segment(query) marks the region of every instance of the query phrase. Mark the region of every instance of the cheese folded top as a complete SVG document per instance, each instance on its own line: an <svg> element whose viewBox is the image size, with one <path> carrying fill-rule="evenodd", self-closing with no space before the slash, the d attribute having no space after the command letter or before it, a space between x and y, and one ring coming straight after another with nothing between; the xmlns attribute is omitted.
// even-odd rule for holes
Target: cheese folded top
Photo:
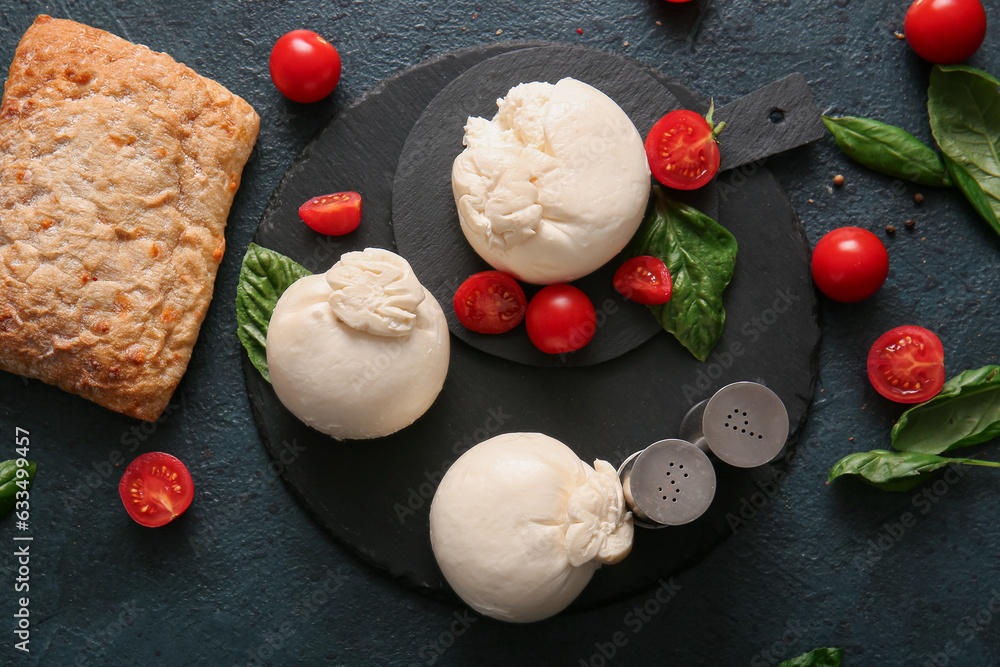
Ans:
<svg viewBox="0 0 1000 667"><path fill-rule="evenodd" d="M452 172L452 185L462 230L474 250L493 267L529 283L548 284L573 281L599 268L623 249L640 225L649 198L650 174L642 138L624 111L598 89L569 77L554 84L535 82L517 85L498 101L498 112L492 120L470 117L465 128L464 151L454 160Z"/></svg>
<svg viewBox="0 0 1000 667"><path fill-rule="evenodd" d="M443 386L449 363L450 345L447 322L438 302L419 282L407 261L390 251L370 248L363 251L346 253L326 274L303 277L288 288L280 298L271 317L266 344L268 365L275 392L285 407L309 426L340 439L364 439L386 436L411 424L431 406Z"/></svg>
<svg viewBox="0 0 1000 667"><path fill-rule="evenodd" d="M447 472L435 493L430 512L430 535L434 554L446 579L458 595L476 611L498 619L513 622L533 622L560 612L576 598L602 563L617 563L630 552L633 535L632 516L626 509L622 488L614 467L600 459L591 467L560 441L538 433L509 433L486 440L463 454Z"/></svg>

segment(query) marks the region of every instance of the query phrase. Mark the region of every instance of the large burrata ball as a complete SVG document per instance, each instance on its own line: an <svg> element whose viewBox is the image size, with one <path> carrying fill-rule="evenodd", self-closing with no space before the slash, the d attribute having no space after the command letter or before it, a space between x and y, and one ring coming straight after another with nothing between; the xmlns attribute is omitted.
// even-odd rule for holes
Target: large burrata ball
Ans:
<svg viewBox="0 0 1000 667"><path fill-rule="evenodd" d="M623 249L641 224L650 194L650 173L642 138L624 111L609 97L590 85L566 77L555 84L536 82L517 85L498 101L498 112L492 120L470 117L465 128L464 144L467 148L453 162L452 185L462 231L473 249L490 265L529 283L548 284L573 281L601 267Z"/></svg>
<svg viewBox="0 0 1000 667"><path fill-rule="evenodd" d="M616 563L631 550L633 529L631 513L626 510L622 488L614 467L601 460L591 467L560 441L538 433L510 433L489 439L468 450L448 469L433 498L430 513L430 534L434 555L448 583L469 606L485 615L509 622L533 622L560 612L576 598L602 563Z"/></svg>
<svg viewBox="0 0 1000 667"><path fill-rule="evenodd" d="M446 317L436 300L418 281L408 263L401 257L384 249L370 249L347 253L324 275L311 275L298 280L283 293L272 314L266 340L267 359L273 387L282 404L309 426L339 439L368 439L389 435L415 422L432 404L443 386L449 363L450 344Z"/></svg>

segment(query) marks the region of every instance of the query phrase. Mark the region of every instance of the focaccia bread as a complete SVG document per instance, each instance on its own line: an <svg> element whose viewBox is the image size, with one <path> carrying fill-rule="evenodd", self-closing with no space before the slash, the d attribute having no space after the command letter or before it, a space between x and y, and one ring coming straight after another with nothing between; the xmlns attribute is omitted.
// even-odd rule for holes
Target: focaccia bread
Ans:
<svg viewBox="0 0 1000 667"><path fill-rule="evenodd" d="M259 117L248 103L168 56L85 25L40 15L23 37L15 53L0 107L0 369L48 382L120 413L151 421L160 417L185 371L212 295L216 272L224 253L226 220L246 162L258 135Z"/></svg>

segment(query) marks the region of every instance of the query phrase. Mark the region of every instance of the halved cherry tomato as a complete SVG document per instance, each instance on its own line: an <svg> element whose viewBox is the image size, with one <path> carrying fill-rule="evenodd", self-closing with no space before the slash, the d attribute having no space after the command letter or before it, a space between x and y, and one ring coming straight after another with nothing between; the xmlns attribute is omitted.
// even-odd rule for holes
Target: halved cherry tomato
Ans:
<svg viewBox="0 0 1000 667"><path fill-rule="evenodd" d="M270 55L269 67L272 80L280 92L291 100L302 103L315 102L329 95L335 88L341 75L341 59L335 47L318 34L308 30L294 30L287 33L277 40Z"/></svg>
<svg viewBox="0 0 1000 667"><path fill-rule="evenodd" d="M546 354L557 354L575 351L585 346L592 340L597 328L596 312L589 298L578 288L564 284L545 286L534 296L528 305L526 316L526 328L530 339L537 348Z"/></svg>
<svg viewBox="0 0 1000 667"><path fill-rule="evenodd" d="M725 124L713 128L709 120L690 110L676 110L667 114L654 125L645 141L645 148L652 175L662 184L675 189L689 190L701 187L708 183L718 171L721 159L716 137Z"/></svg>
<svg viewBox="0 0 1000 667"><path fill-rule="evenodd" d="M831 231L821 238L814 248L811 261L811 270L815 283L822 293L833 300L844 303L855 303L871 296L879 290L887 278L889 269L889 256L882 241L870 231L856 227L843 227Z"/></svg>
<svg viewBox="0 0 1000 667"><path fill-rule="evenodd" d="M160 452L150 452L137 457L127 468L119 484L119 490L122 501L129 515L138 523L147 527L158 527L170 522L184 512L191 504L194 492L194 486L190 473L181 461L172 455Z"/></svg>
<svg viewBox="0 0 1000 667"><path fill-rule="evenodd" d="M891 400L902 403L916 403L928 400L940 392L945 379L942 343L935 334L921 327L908 325L895 328L882 335L872 347L868 355L867 368L870 381L878 393Z"/></svg>
<svg viewBox="0 0 1000 667"><path fill-rule="evenodd" d="M669 272L663 261L656 257L650 256L638 256L628 260L616 271L613 281L614 289L627 298L638 303L648 305L659 305L669 301L672 291L672 280Z"/></svg>
<svg viewBox="0 0 1000 667"><path fill-rule="evenodd" d="M488 271L473 274L461 284L454 296L453 305L460 322L470 330L486 334L504 333L513 329L523 320L527 307L527 299L523 290L516 280L507 274L497 271Z"/></svg>
<svg viewBox="0 0 1000 667"><path fill-rule="evenodd" d="M904 32L910 47L922 58L936 64L953 64L967 60L977 51L984 39L987 29L987 16L980 0L915 0L908 10L904 22Z"/></svg>
<svg viewBox="0 0 1000 667"><path fill-rule="evenodd" d="M299 213L302 220L313 230L326 235L343 235L353 231L358 227L361 219L361 196L358 192L348 191L315 197L300 206Z"/></svg>

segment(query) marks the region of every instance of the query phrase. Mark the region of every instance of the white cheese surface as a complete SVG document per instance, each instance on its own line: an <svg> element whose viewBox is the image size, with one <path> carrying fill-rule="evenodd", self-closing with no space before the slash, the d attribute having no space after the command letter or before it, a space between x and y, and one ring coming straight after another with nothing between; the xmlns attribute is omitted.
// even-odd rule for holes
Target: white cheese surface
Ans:
<svg viewBox="0 0 1000 667"><path fill-rule="evenodd" d="M419 283L408 263L400 256L382 249L370 249L345 254L325 275L311 275L298 280L283 293L270 319L266 344L268 362L273 388L284 406L309 426L339 439L365 439L386 436L411 424L431 406L443 386L449 363L450 343L446 318L435 298Z"/></svg>
<svg viewBox="0 0 1000 667"><path fill-rule="evenodd" d="M641 136L625 113L613 100L592 86L568 77L555 84L536 82L517 85L498 101L498 112L492 120L469 118L465 130L465 149L453 162L452 185L462 230L474 250L493 267L529 283L548 284L571 281L595 271L622 250L640 225L649 198L650 174Z"/></svg>
<svg viewBox="0 0 1000 667"><path fill-rule="evenodd" d="M596 460L594 468L581 461L571 449L556 439L537 433L511 433L488 439L466 452L449 469L437 489L430 511L430 536L435 557L448 583L468 605L482 614L510 622L532 622L554 615L570 604L585 587L601 563L615 563L625 557L631 549L633 528L616 471L606 462Z"/></svg>

